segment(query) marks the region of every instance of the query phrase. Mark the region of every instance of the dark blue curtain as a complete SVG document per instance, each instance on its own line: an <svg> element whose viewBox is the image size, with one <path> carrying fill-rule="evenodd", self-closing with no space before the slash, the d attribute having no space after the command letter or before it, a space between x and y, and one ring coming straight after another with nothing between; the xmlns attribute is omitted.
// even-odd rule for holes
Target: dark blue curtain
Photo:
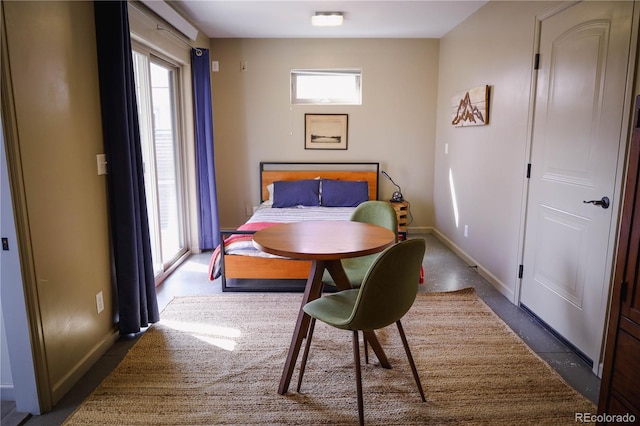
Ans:
<svg viewBox="0 0 640 426"><path fill-rule="evenodd" d="M191 50L193 90L194 103L196 159L199 208L199 244L201 250L214 249L219 243L219 223L217 209L217 200L215 178L213 143L213 123L209 66L209 50L197 48Z"/></svg>
<svg viewBox="0 0 640 426"><path fill-rule="evenodd" d="M120 334L136 333L143 327L159 320L151 253L144 183L142 158L135 90L129 25L126 1L95 1L94 6L104 146L107 157L110 224L114 278L117 295L117 306Z"/></svg>

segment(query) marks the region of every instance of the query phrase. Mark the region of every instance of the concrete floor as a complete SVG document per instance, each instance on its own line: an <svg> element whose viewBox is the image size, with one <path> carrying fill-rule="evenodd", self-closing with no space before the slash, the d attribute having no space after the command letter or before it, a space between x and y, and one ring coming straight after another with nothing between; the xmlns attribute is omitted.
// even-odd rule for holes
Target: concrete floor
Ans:
<svg viewBox="0 0 640 426"><path fill-rule="evenodd" d="M418 237L426 239L427 247L423 263L425 274L425 283L419 287L422 292L449 291L473 286L479 295L520 337L526 344L564 378L573 387L593 402L597 403L600 381L592 372L590 367L567 346L548 331L534 318L510 302L481 277L473 266L469 266L432 235L410 235L410 238ZM41 425L46 426L60 425L102 381L111 372L137 340L140 334L132 338L119 340L57 405L51 412L38 416L25 417L18 415L3 403L1 425L6 426L24 424L31 426ZM161 311L176 296L185 296L221 293L220 279L210 282L207 275L210 252L192 256L157 288L158 305Z"/></svg>

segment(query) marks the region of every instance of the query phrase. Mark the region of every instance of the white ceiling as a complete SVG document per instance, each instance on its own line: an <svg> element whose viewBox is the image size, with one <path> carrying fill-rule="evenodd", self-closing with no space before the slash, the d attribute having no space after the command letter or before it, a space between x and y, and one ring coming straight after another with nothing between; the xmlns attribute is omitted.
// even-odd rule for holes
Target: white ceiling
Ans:
<svg viewBox="0 0 640 426"><path fill-rule="evenodd" d="M464 1L458 0L406 0L384 1L355 0L333 1L329 0L319 1L290 0L286 1L253 0L175 0L170 3L190 19L210 38L332 38L336 37L349 38L440 38L488 2L479 0ZM345 18L342 27L329 27L319 28L311 26L311 15L319 11L343 12Z"/></svg>

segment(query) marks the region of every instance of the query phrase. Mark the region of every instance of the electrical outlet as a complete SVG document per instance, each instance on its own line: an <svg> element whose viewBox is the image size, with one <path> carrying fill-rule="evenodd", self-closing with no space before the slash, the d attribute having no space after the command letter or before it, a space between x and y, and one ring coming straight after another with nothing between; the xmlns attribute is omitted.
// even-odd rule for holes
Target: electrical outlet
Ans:
<svg viewBox="0 0 640 426"><path fill-rule="evenodd" d="M104 309L104 303L102 290L96 294L96 301L97 313L100 314Z"/></svg>
<svg viewBox="0 0 640 426"><path fill-rule="evenodd" d="M468 237L468 225L464 225L464 237Z"/></svg>

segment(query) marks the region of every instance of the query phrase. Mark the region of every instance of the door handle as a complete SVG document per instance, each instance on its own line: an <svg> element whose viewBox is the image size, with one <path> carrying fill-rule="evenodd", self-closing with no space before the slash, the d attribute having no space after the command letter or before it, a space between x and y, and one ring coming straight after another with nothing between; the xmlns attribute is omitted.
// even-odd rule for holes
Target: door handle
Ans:
<svg viewBox="0 0 640 426"><path fill-rule="evenodd" d="M610 201L608 197L604 196L601 200L597 200L583 201L583 203L589 203L598 206L600 206L604 209L608 209L610 205Z"/></svg>

